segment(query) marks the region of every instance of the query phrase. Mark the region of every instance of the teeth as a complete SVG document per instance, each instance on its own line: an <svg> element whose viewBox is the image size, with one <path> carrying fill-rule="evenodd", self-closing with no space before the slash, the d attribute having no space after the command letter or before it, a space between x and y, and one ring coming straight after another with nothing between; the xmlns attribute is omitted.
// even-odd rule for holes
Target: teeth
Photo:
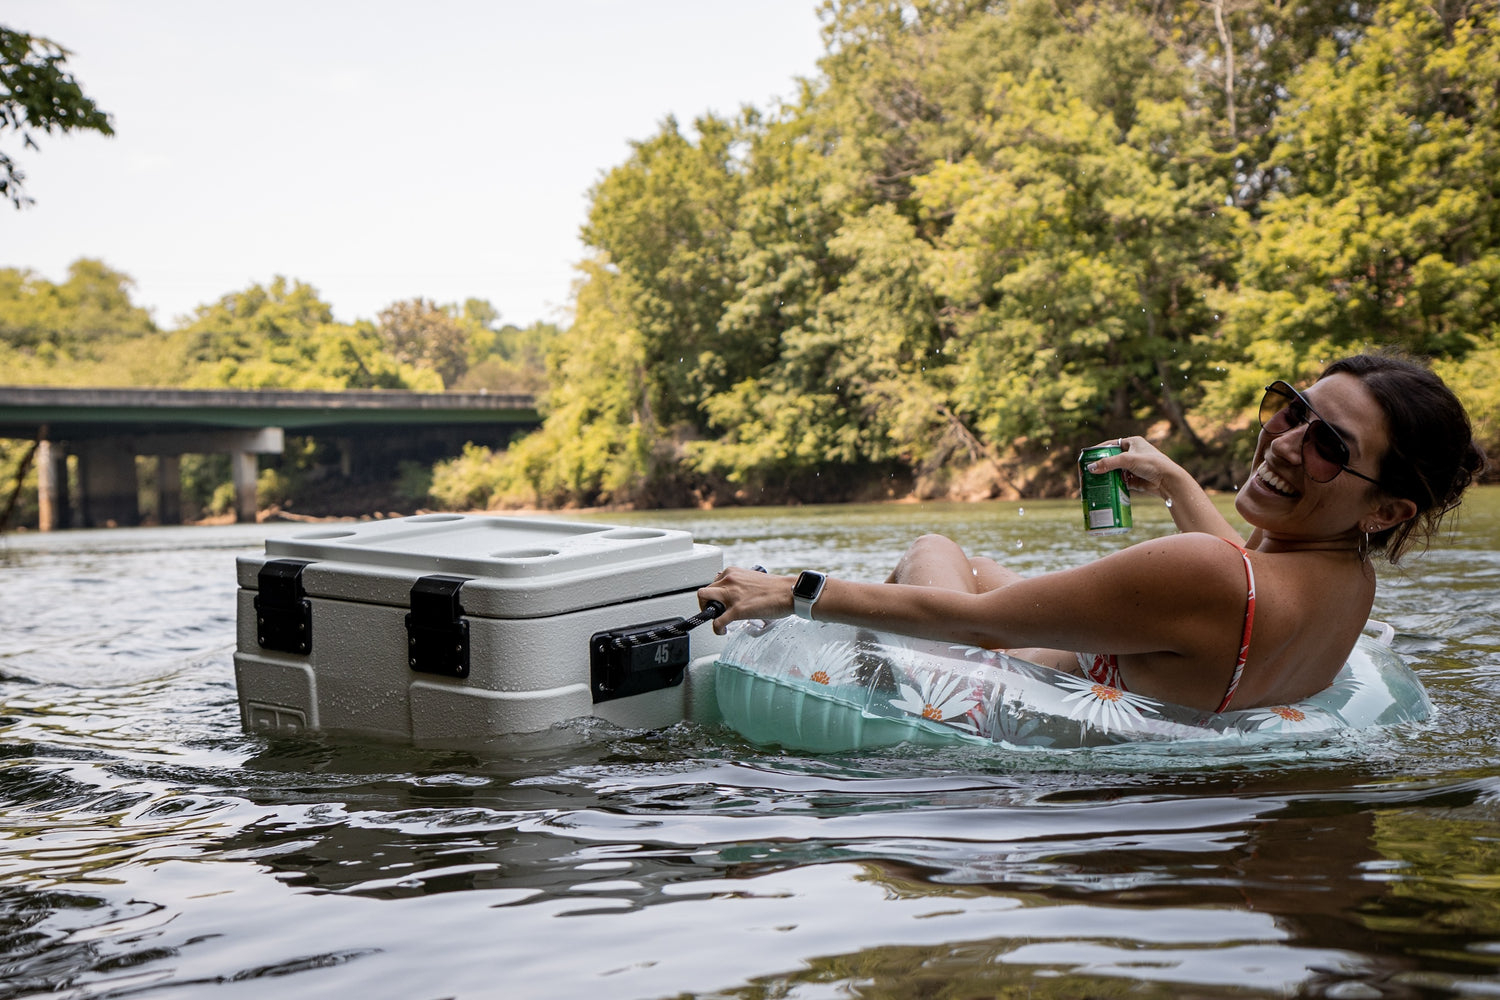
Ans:
<svg viewBox="0 0 1500 1000"><path fill-rule="evenodd" d="M1276 492L1288 496L1296 495L1291 485L1271 471L1265 462L1256 471L1257 477Z"/></svg>

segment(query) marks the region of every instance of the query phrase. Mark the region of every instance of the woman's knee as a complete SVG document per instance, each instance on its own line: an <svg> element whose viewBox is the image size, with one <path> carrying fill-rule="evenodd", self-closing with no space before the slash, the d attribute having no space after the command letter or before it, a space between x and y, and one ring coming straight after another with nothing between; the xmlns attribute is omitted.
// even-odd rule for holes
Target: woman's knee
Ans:
<svg viewBox="0 0 1500 1000"><path fill-rule="evenodd" d="M907 554L931 554L935 552L947 555L954 553L962 554L962 549L956 542L944 535L936 533L927 533L916 538L908 547Z"/></svg>
<svg viewBox="0 0 1500 1000"><path fill-rule="evenodd" d="M953 589L973 590L973 571L966 556L960 546L945 536L927 533L915 540L902 556L887 582L949 587Z"/></svg>

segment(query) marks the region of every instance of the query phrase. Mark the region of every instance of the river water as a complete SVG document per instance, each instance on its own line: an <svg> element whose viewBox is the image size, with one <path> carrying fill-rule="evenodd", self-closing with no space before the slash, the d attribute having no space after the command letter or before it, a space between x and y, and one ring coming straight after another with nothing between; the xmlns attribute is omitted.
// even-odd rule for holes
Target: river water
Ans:
<svg viewBox="0 0 1500 1000"><path fill-rule="evenodd" d="M0 538L0 997L737 997L1411 997L1500 996L1500 488L1477 490L1450 538L1403 573L1386 569L1376 603L1437 705L1432 722L1294 753L1207 759L1080 752L1049 757L901 750L822 758L752 746L721 727L686 724L651 733L581 723L540 741L436 751L308 738L268 740L241 732L233 687L234 557L298 526L113 530ZM685 528L738 563L880 579L915 533L938 530L1026 571L1078 562L1123 543L1084 535L1074 503L822 507L611 515L596 520ZM1170 530L1165 511L1138 506L1135 539Z"/></svg>

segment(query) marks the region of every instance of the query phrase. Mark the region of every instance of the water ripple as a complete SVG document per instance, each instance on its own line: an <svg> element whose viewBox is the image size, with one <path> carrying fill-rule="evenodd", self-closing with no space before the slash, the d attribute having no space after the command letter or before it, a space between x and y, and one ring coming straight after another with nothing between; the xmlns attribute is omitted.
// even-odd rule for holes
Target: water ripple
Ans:
<svg viewBox="0 0 1500 1000"><path fill-rule="evenodd" d="M1164 753L992 754L903 749L817 758L753 746L721 727L683 724L647 734L583 722L540 739L437 750L319 738L267 740L240 732L233 680L234 553L255 548L266 529L78 533L0 543L0 971L0 997L275 995L661 997L1000 995L1409 996L1480 992L1500 971L1500 753L1492 716L1500 685L1500 492L1470 515L1452 546L1382 581L1377 608L1428 685L1438 711L1432 721L1312 749L1183 758ZM1107 544L1078 532L1076 503L951 505L620 515L622 521L674 522L728 548L731 560L880 577L915 530L940 530L1029 570L1099 554Z"/></svg>

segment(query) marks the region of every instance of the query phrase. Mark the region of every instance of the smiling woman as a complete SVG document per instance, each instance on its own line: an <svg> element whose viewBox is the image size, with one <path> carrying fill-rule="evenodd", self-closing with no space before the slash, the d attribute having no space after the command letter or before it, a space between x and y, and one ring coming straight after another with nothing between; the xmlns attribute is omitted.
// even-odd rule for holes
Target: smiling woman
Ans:
<svg viewBox="0 0 1500 1000"><path fill-rule="evenodd" d="M1140 437L1123 439L1123 453L1094 462L1089 471L1123 470L1128 486L1166 499L1179 534L1147 540L1080 567L1025 577L986 558L971 558L946 537L925 535L909 548L884 585L836 580L809 571L796 579L728 569L699 595L727 606L716 627L737 619L801 616L992 648L1132 693L1212 712L1296 702L1325 689L1343 665L1368 618L1377 586L1369 552L1382 549L1392 563L1419 541L1424 546L1486 462L1462 405L1438 377L1416 362L1392 354L1366 354L1335 362L1305 394L1279 380L1266 389L1252 476L1236 497L1236 510L1254 529L1243 541L1189 474Z"/></svg>

